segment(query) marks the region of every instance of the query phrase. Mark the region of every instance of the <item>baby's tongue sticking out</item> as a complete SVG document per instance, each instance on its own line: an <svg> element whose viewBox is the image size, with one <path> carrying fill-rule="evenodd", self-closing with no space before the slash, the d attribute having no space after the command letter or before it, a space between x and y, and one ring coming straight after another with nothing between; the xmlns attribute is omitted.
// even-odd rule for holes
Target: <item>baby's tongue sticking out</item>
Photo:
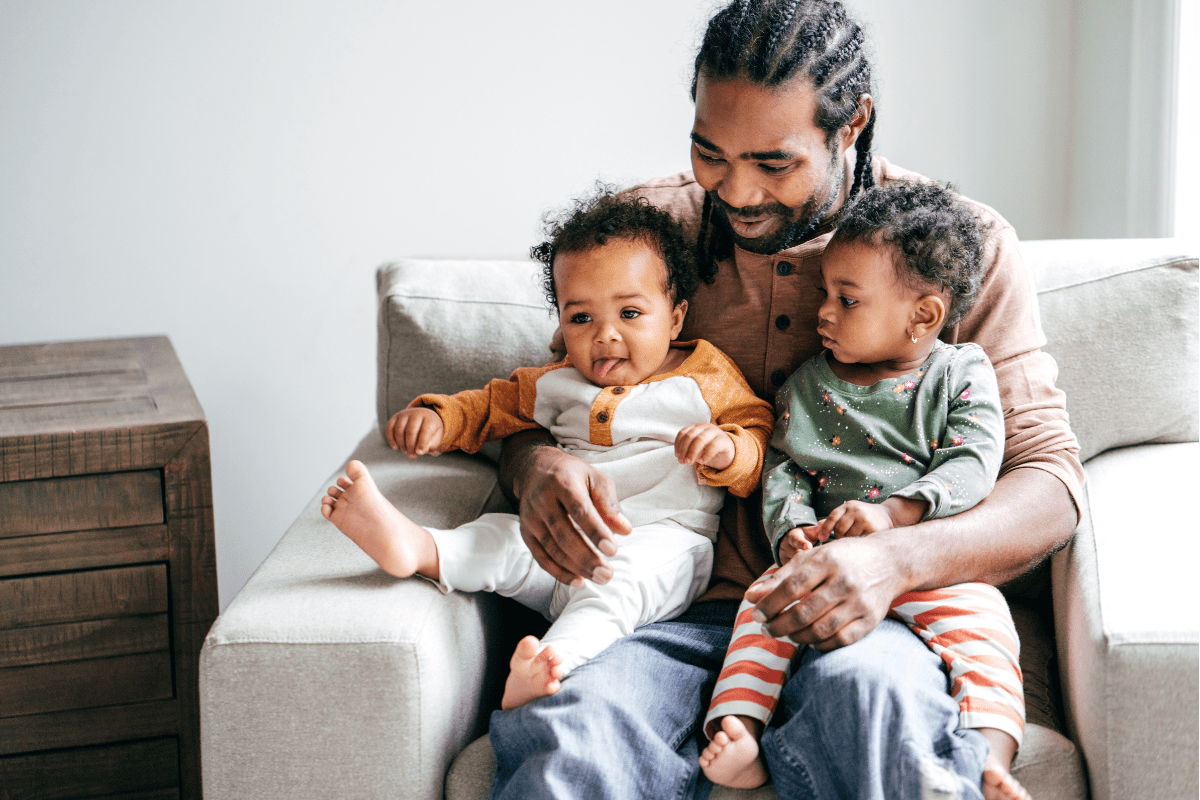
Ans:
<svg viewBox="0 0 1200 800"><path fill-rule="evenodd" d="M622 360L618 358L608 358L606 359L600 359L595 362L594 369L597 377L603 378L609 372Z"/></svg>

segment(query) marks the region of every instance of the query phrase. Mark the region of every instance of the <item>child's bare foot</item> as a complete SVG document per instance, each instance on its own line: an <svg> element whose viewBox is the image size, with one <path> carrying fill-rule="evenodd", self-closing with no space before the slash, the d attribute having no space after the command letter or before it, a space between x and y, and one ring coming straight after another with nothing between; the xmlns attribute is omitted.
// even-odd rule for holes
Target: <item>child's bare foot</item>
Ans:
<svg viewBox="0 0 1200 800"><path fill-rule="evenodd" d="M551 645L541 649L539 640L533 636L527 636L520 640L510 662L510 671L500 707L505 710L516 708L538 698L556 693L561 687L560 679L565 671L558 656Z"/></svg>
<svg viewBox="0 0 1200 800"><path fill-rule="evenodd" d="M328 488L328 496L322 498L321 511L340 531L357 544L387 572L398 577L408 577L418 572L437 581L440 576L435 543L428 532L398 511L380 492L363 463L355 460L347 465L346 476L338 479L337 486Z"/></svg>
<svg viewBox="0 0 1200 800"><path fill-rule="evenodd" d="M700 755L699 762L704 773L713 783L734 788L750 789L764 785L770 778L761 752L757 735L749 730L741 717L727 714L721 721L721 730L716 732L709 744ZM761 734L761 723L758 727Z"/></svg>
<svg viewBox="0 0 1200 800"><path fill-rule="evenodd" d="M1010 735L998 729L982 728L980 730L989 742L990 750L985 760L982 781L982 790L985 800L1031 800L1031 794L1010 774L1010 766L1016 750L1016 740Z"/></svg>

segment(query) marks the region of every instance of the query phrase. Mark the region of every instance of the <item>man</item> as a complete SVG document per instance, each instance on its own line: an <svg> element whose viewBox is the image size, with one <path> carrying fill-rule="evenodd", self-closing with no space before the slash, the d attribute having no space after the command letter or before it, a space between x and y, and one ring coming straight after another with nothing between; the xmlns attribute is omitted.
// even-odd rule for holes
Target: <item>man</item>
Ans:
<svg viewBox="0 0 1200 800"><path fill-rule="evenodd" d="M1083 474L1050 357L1040 352L1031 291L1011 227L987 207L977 207L993 224L986 250L990 270L974 311L942 339L981 343L996 368L1006 419L1006 452L1001 477L989 498L966 514L864 537L832 541L782 566L759 606L770 632L810 645L784 690L775 721L762 738L763 752L780 798L918 796L939 786L965 797L978 797L986 744L976 731L957 732L957 712L939 662L915 636L885 615L898 594L968 581L1008 582L1070 540ZM691 159L694 173L648 183L634 190L681 219L696 235L704 278L681 337L708 339L735 359L754 391L769 399L795 368L822 348L815 332L821 255L843 204L863 187L907 174L870 154L875 115L862 31L838 3L827 0L741 0L720 11L710 22L696 62ZM726 501L710 590L681 618L641 629L606 650L551 697L493 717L490 736L497 758L495 798L586 797L685 797L708 791L697 767L696 727L729 639L737 599L771 561L757 495L743 502ZM600 554L613 555L617 536L629 530L604 476L550 446L541 433L529 433L506 444L503 472L519 502L524 537L539 563L563 582L607 581L613 574Z"/></svg>

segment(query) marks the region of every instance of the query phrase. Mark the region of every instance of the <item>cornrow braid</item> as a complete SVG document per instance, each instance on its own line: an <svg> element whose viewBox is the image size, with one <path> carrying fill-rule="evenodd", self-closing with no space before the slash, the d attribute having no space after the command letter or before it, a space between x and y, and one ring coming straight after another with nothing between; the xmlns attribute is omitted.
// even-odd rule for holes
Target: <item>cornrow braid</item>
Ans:
<svg viewBox="0 0 1200 800"><path fill-rule="evenodd" d="M838 0L737 0L716 13L709 23L695 61L691 95L694 101L700 73L713 80L740 79L771 89L799 77L811 82L817 101L816 124L825 132L827 145L833 152L838 130L851 123L858 112L862 95L872 93L871 66L865 50L865 33ZM701 275L715 275L719 251L725 250L723 228L710 224L711 204L706 199L697 246L701 256ZM871 169L871 146L876 115L873 107L867 124L855 143L856 157L853 182L848 198L874 185Z"/></svg>

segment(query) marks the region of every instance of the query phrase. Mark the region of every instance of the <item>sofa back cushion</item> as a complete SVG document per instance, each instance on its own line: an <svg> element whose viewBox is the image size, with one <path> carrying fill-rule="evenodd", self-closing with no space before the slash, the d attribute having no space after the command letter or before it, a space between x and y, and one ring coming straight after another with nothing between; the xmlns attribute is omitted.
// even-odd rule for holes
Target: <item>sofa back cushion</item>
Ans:
<svg viewBox="0 0 1200 800"><path fill-rule="evenodd" d="M1197 261L1175 240L1056 240L1023 242L1021 246L1037 290L1047 350L1059 364L1058 384L1065 392L1073 429L1080 440L1083 461L1106 449L1142 443L1196 441L1198 428ZM377 408L380 426L422 392L450 393L483 386L491 378L507 377L515 367L539 365L550 359L548 345L557 323L542 295L540 266L531 261L476 260L472 261L408 259L385 265L378 270L379 320Z"/></svg>
<svg viewBox="0 0 1200 800"><path fill-rule="evenodd" d="M1080 441L1083 461L1107 449L1138 444L1196 441L1198 437L1198 338L1197 315L1200 300L1196 254L1189 255L1178 239L1115 239L1111 240L1052 240L1023 242L1021 248L1035 284L1048 351L1059 365L1058 386L1065 392L1071 426Z"/></svg>
<svg viewBox="0 0 1200 800"><path fill-rule="evenodd" d="M390 417L422 393L449 394L482 386L494 378L507 378L516 367L541 365L551 360L549 344L557 324L540 286L541 266L531 261L406 259L384 265L377 270L378 308L378 355L377 412L381 431Z"/></svg>

